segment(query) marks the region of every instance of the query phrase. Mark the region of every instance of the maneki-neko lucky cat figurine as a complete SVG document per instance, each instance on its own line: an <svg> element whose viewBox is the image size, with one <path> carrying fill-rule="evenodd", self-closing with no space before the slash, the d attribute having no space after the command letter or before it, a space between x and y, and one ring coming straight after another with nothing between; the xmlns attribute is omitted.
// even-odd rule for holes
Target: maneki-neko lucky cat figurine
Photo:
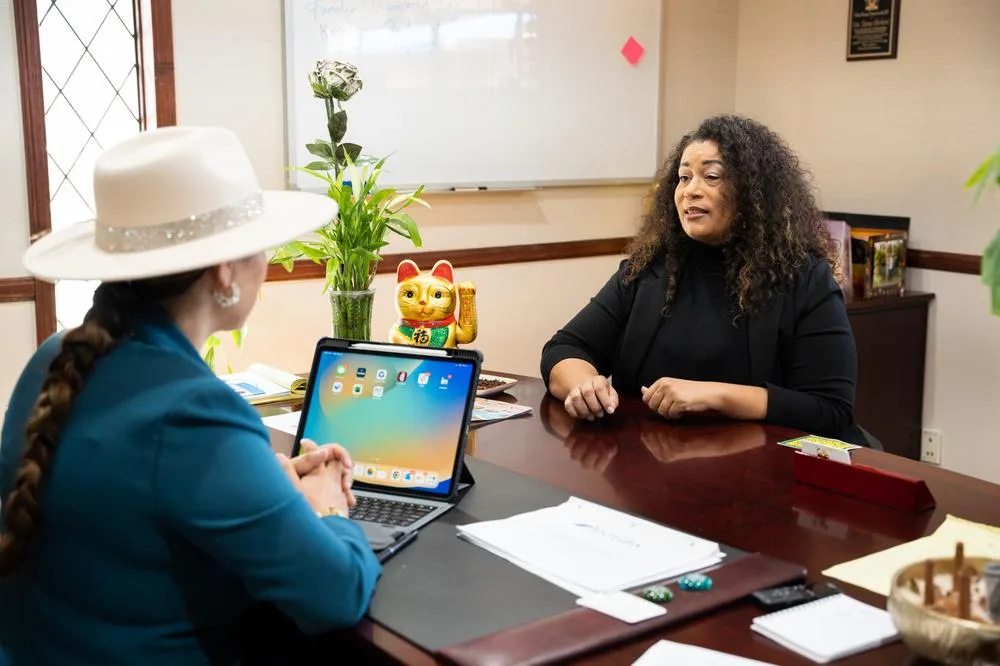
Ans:
<svg viewBox="0 0 1000 666"><path fill-rule="evenodd" d="M437 261L429 273L421 273L415 262L405 259L397 266L397 311L400 318L390 331L389 342L430 347L455 347L459 344L469 344L477 338L477 316L475 300L475 285L469 281L455 285L452 265L446 260ZM458 308L456 319L456 304Z"/></svg>

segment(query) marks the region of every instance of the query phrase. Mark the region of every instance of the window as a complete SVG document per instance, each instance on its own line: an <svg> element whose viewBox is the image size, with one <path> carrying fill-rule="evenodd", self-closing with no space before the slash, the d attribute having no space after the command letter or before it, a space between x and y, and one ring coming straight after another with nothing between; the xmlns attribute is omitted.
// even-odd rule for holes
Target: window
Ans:
<svg viewBox="0 0 1000 666"><path fill-rule="evenodd" d="M57 230L94 216L94 198L92 180L95 161L101 152L140 132L144 127L142 71L139 32L141 5L133 0L37 0L38 29L44 103L52 229ZM78 326L90 306L96 282L62 281L56 285L56 316L59 328Z"/></svg>

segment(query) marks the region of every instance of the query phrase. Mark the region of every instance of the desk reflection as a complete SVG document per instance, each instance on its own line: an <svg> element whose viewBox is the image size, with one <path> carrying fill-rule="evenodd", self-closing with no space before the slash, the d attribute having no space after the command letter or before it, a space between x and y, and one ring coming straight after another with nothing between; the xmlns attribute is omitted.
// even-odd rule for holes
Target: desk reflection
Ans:
<svg viewBox="0 0 1000 666"><path fill-rule="evenodd" d="M768 439L764 427L757 423L690 420L686 422L665 421L641 405L623 403L615 415L593 422L575 419L567 413L561 402L547 395L542 401L539 416L546 431L562 440L572 459L585 468L603 473L622 447L638 440L659 463L671 463L690 459L723 457L766 446Z"/></svg>

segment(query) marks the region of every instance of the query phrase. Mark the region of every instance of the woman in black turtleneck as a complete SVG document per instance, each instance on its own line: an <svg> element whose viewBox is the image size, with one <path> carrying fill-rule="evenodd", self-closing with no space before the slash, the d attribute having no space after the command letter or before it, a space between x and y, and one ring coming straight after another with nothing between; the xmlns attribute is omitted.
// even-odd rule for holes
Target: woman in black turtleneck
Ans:
<svg viewBox="0 0 1000 666"><path fill-rule="evenodd" d="M853 416L857 364L855 346L840 288L833 277L827 232L806 175L794 154L775 133L757 122L737 115L711 117L680 141L661 171L650 210L618 271L589 303L543 347L541 373L550 392L577 418L596 419L614 411L620 394L641 396L649 408L668 418L708 413L743 420L759 420L861 444L867 443Z"/></svg>

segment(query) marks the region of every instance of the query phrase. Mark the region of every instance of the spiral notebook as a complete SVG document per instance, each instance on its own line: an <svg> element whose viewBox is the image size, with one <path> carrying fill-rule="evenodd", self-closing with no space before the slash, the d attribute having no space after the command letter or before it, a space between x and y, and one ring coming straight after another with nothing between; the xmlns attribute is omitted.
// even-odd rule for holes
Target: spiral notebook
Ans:
<svg viewBox="0 0 1000 666"><path fill-rule="evenodd" d="M753 620L751 629L787 648L817 663L826 663L875 648L898 639L898 633L889 613L884 610L856 600L844 594L837 594L804 604L758 617Z"/></svg>

